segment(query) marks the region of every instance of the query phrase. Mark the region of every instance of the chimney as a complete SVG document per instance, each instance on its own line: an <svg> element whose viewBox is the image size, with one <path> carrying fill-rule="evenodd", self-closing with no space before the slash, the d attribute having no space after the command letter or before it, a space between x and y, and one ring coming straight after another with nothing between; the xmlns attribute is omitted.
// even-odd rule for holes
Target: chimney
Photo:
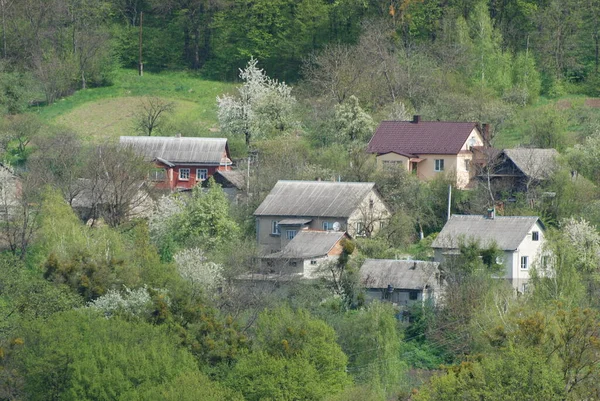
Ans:
<svg viewBox="0 0 600 401"><path fill-rule="evenodd" d="M181 138L181 133L177 133L176 136L177 138Z"/></svg>
<svg viewBox="0 0 600 401"><path fill-rule="evenodd" d="M415 115L414 114L412 123L418 124L421 120L421 116L419 115Z"/></svg>
<svg viewBox="0 0 600 401"><path fill-rule="evenodd" d="M493 220L495 217L495 208L492 207L487 209L486 218L487 219Z"/></svg>

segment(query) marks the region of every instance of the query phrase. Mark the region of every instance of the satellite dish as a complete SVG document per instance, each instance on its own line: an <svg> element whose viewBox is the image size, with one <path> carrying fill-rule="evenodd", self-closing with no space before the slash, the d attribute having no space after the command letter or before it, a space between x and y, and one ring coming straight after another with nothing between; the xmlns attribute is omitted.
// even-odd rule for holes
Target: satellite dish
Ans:
<svg viewBox="0 0 600 401"><path fill-rule="evenodd" d="M339 232L341 228L341 224L338 222L334 222L332 228L333 226L333 231L338 232Z"/></svg>
<svg viewBox="0 0 600 401"><path fill-rule="evenodd" d="M477 142L475 137L471 137L471 139L469 141L469 146L471 146L471 147L476 145Z"/></svg>

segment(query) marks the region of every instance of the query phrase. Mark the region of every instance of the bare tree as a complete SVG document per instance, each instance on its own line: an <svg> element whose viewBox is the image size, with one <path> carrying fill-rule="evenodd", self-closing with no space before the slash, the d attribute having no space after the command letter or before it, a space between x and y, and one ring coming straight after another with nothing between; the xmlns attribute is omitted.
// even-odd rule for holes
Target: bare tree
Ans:
<svg viewBox="0 0 600 401"><path fill-rule="evenodd" d="M62 131L57 131L53 135L36 140L37 149L28 159L27 166L30 173L38 181L40 186L49 185L56 187L61 191L65 200L72 205L73 199L82 191L81 179L84 175L86 167L84 160L84 151L82 143L75 133Z"/></svg>
<svg viewBox="0 0 600 401"><path fill-rule="evenodd" d="M173 112L175 108L175 102L169 102L159 97L153 97L148 97L142 100L140 108L135 116L135 121L137 130L144 135L151 136L154 131L159 129L163 122L165 115Z"/></svg>
<svg viewBox="0 0 600 401"><path fill-rule="evenodd" d="M139 209L147 207L151 209L151 202L148 192L144 186L151 167L145 160L130 149L121 147L115 144L102 144L91 150L89 158L89 166L84 170L88 173L83 182L83 188L79 195L83 206L88 210L88 217L93 222L102 215L110 226L118 226L132 215L141 213Z"/></svg>
<svg viewBox="0 0 600 401"><path fill-rule="evenodd" d="M0 237L4 242L3 246L7 246L11 253L18 256L23 259L35 232L38 227L38 217L40 208L39 195L34 184L29 178L32 176L25 176L20 179L15 175L10 166L0 166Z"/></svg>

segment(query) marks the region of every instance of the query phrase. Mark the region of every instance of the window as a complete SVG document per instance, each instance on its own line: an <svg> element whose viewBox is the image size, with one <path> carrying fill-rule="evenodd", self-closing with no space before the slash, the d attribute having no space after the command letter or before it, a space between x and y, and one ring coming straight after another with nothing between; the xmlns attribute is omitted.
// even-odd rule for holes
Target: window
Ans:
<svg viewBox="0 0 600 401"><path fill-rule="evenodd" d="M358 222L356 222L356 235L359 236L364 236L365 234L365 230L364 223L360 221Z"/></svg>
<svg viewBox="0 0 600 401"><path fill-rule="evenodd" d="M444 159L435 159L435 165L434 169L437 173L438 172L444 171Z"/></svg>
<svg viewBox="0 0 600 401"><path fill-rule="evenodd" d="M325 231L329 231L333 230L333 223L331 222L323 222L323 230Z"/></svg>
<svg viewBox="0 0 600 401"><path fill-rule="evenodd" d="M274 235L280 235L280 232L279 225L278 221L273 220L272 223L272 229L271 234Z"/></svg>
<svg viewBox="0 0 600 401"><path fill-rule="evenodd" d="M179 169L179 179L182 180L189 180L190 176L190 169L188 168L183 168Z"/></svg>
<svg viewBox="0 0 600 401"><path fill-rule="evenodd" d="M409 300L413 300L413 301L418 299L418 292L416 291L410 291L409 294Z"/></svg>
<svg viewBox="0 0 600 401"><path fill-rule="evenodd" d="M203 181L207 179L208 177L208 169L196 169L196 180L199 181Z"/></svg>
<svg viewBox="0 0 600 401"><path fill-rule="evenodd" d="M161 168L155 168L157 169L153 169L150 173L150 180L153 181L165 181L166 179L166 170Z"/></svg>
<svg viewBox="0 0 600 401"><path fill-rule="evenodd" d="M288 240L292 240L296 235L297 234L297 230L286 230L286 237Z"/></svg>
<svg viewBox="0 0 600 401"><path fill-rule="evenodd" d="M465 160L465 169L468 173L470 170L471 160Z"/></svg>
<svg viewBox="0 0 600 401"><path fill-rule="evenodd" d="M387 170L392 170L397 168L400 167L400 161L396 161L384 160L383 163L383 168Z"/></svg>
<svg viewBox="0 0 600 401"><path fill-rule="evenodd" d="M311 260L310 263L310 265L317 265L317 260Z"/></svg>
<svg viewBox="0 0 600 401"><path fill-rule="evenodd" d="M533 231L532 234L532 241L539 241L539 232L537 231Z"/></svg>
<svg viewBox="0 0 600 401"><path fill-rule="evenodd" d="M522 256L520 260L521 268L521 269L525 270L528 269L528 256Z"/></svg>

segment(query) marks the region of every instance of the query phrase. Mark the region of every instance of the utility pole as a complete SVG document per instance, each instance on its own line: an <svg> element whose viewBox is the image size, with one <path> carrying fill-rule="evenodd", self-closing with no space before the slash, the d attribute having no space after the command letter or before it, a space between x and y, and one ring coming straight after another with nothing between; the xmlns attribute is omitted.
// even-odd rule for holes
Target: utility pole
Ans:
<svg viewBox="0 0 600 401"><path fill-rule="evenodd" d="M448 201L447 216L447 220L448 222L451 216L451 205L452 191L452 187L453 186L449 185L448 192Z"/></svg>
<svg viewBox="0 0 600 401"><path fill-rule="evenodd" d="M143 35L142 37L143 29L143 13L141 10L140 14L140 18L139 37L139 76L143 76L143 69L142 50L142 43Z"/></svg>

